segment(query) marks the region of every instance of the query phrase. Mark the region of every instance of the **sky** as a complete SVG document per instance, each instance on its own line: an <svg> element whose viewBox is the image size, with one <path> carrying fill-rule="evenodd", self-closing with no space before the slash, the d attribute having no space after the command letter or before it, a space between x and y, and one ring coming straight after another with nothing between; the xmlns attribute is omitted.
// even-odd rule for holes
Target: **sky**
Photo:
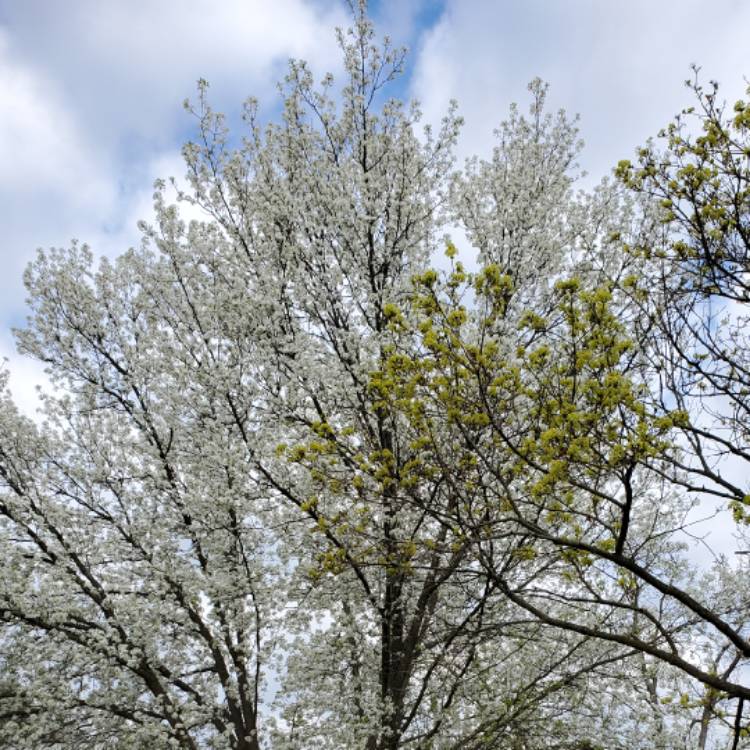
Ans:
<svg viewBox="0 0 750 750"><path fill-rule="evenodd" d="M179 147L193 135L194 122L181 107L185 98L193 96L198 77L210 81L210 101L238 129L241 103L249 94L259 98L265 118L278 112L279 97L275 87L290 57L307 59L317 75L341 69L333 27L348 25L348 9L341 0L0 0L0 221L0 358L8 357L13 395L25 411L34 412L34 386L43 380L41 367L16 355L11 327L23 325L26 312L21 274L38 247L68 246L73 238L89 243L96 253L114 256L139 242L136 221L150 218L154 179L184 176ZM438 123L451 99L457 99L466 122L458 150L460 157L490 154L494 131L515 100L524 108L528 100L526 84L537 75L550 83L549 104L581 115L581 131L586 145L580 162L595 182L691 101L683 85L693 62L702 66L704 79L716 78L730 102L743 95L750 70L750 3L739 0L627 0L376 0L369 7L381 33L410 48L406 72L393 93L420 100L427 121Z"/></svg>

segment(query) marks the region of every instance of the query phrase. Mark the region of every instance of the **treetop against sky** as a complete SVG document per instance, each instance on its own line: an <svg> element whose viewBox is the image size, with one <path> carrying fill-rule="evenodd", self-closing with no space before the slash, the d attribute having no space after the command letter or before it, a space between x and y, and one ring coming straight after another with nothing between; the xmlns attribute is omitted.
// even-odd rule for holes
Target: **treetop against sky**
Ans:
<svg viewBox="0 0 750 750"><path fill-rule="evenodd" d="M34 407L33 385L42 378L38 367L17 358L9 330L25 318L21 273L37 248L65 244L73 237L90 243L97 253L113 256L140 242L135 222L152 214L152 184L155 178L185 175L179 151L194 126L180 106L201 76L212 83L212 103L237 123L241 103L250 93L260 99L264 120L279 110L275 85L289 57L305 57L317 74L341 69L333 42L333 27L347 24L347 5L341 0L227 1L138 3L77 0L64 3L0 1L0 70L6 85L0 108L0 192L4 233L0 295L0 354L15 360L13 390L30 412ZM538 75L551 84L551 104L582 115L581 128L587 147L580 160L595 182L669 120L685 104L680 85L693 61L703 65L706 77L721 81L728 100L741 95L749 8L731 0L714 3L708 13L704 2L652 2L606 3L577 0L566 3L414 0L383 0L370 7L381 30L411 49L399 93L420 99L428 121L438 123L450 98L457 98L465 123L459 143L459 154L489 154L493 130L506 115L510 101L523 101L525 84Z"/></svg>

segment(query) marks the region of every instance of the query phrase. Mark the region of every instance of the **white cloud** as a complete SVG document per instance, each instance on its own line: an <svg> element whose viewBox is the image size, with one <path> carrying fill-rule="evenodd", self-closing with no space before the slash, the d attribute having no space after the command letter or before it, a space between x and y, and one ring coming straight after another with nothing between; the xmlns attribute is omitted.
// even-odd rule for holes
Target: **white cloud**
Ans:
<svg viewBox="0 0 750 750"><path fill-rule="evenodd" d="M377 7L377 28L378 36L388 34L396 45L402 45L407 43L423 32L421 24L425 18L429 18L440 3L433 0L399 0L395 2L384 2Z"/></svg>
<svg viewBox="0 0 750 750"><path fill-rule="evenodd" d="M3 95L0 100L0 191L9 193L52 192L65 192L73 199L87 203L94 197L101 201L101 192L106 183L97 169L91 146L86 143L75 119L50 82L41 75L12 59L9 53L7 35L0 30L0 76L3 81Z"/></svg>
<svg viewBox="0 0 750 750"><path fill-rule="evenodd" d="M747 31L750 26L750 5L732 0L717 0L709 6L696 0L655 3L645 0L633 0L627 3L604 3L593 0L569 0L563 4L538 0L483 2L476 0L449 0L440 22L425 36L417 56L412 88L430 121L438 121L449 98L457 98L467 122L461 148L463 154L490 150L493 130L506 115L510 102L528 103L524 84L538 75L550 83L551 106L582 113L582 134L587 143L581 164L598 178L620 159L630 157L637 146L664 126L692 98L681 84L690 74L690 63L702 64L705 77L718 79L730 101L744 93L743 75L750 75L750 58L747 53Z"/></svg>
<svg viewBox="0 0 750 750"><path fill-rule="evenodd" d="M209 0L114 1L83 0L67 3L50 3L43 0L29 0L23 3L6 3L5 15L14 33L16 53L61 80L67 99L84 114L95 130L106 124L108 130L91 133L99 140L113 143L125 134L164 145L174 137L170 128L185 122L180 103L195 91L195 82L200 76L214 83L213 99L222 107L237 106L249 93L273 98L277 69L290 57L306 57L322 72L339 64L333 36L333 26L347 23L343 4L334 1L313 3L296 0L226 0L218 4Z"/></svg>
<svg viewBox="0 0 750 750"><path fill-rule="evenodd" d="M83 131L72 110L65 102L53 80L12 57L7 33L0 29L0 76L5 87L0 101L0 204L3 216L3 231L0 255L4 272L0 282L0 314L19 310L22 297L21 274L23 267L37 246L62 243L70 239L74 223L80 222L82 216L105 216L113 210L118 187L110 176L111 162L97 144Z"/></svg>

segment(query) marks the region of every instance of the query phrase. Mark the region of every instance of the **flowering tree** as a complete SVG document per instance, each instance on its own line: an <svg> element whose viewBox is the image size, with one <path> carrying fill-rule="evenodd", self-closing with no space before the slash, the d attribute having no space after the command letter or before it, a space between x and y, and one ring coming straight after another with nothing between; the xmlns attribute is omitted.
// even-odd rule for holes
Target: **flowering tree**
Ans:
<svg viewBox="0 0 750 750"><path fill-rule="evenodd" d="M742 537L750 496L740 468L747 459L747 289L750 180L747 105L739 101L728 119L717 102L716 87L706 93L696 85L702 134L691 138L682 116L664 132L668 150L659 154L653 144L639 152L640 167L621 161L616 174L643 202L623 201L616 211L621 224L567 255L571 265L555 265L538 250L529 265L515 265L497 239L511 235L511 252L538 239L529 229L520 241L505 213L507 201L487 201L487 189L464 188L462 209L468 227L491 248L483 269L470 277L457 263L443 280L430 273L418 278L408 309L420 334L419 353L394 370L393 409L406 396L410 411L433 415L425 430L442 438L428 442L429 461L445 466L459 444L471 468L454 490L459 498L448 516L474 544L473 549L488 579L511 601L546 625L629 647L676 668L704 685L701 719L696 724L698 745L708 746L708 721L721 697L735 699L734 748L746 734L742 705L750 696L746 673L750 650L747 567L720 559L709 578L696 578L683 551L689 510L712 497L726 500ZM512 158L500 152L477 173L489 184L505 174ZM499 541L517 544L525 573L496 554ZM463 302L468 293L474 294L474 305Z"/></svg>
<svg viewBox="0 0 750 750"><path fill-rule="evenodd" d="M650 384L647 357L628 335L637 321L638 287L625 278L618 237L656 239L662 225L609 185L587 197L572 194L577 129L564 115L544 115L544 86L534 81L529 119L512 110L492 159L455 172L452 151L461 121L451 108L438 131L416 134L420 111L383 98L383 88L402 71L403 52L373 44L373 29L360 10L351 31L339 34L346 79L340 91L329 76L317 87L303 62L289 66L281 122L261 129L252 100L245 107L247 134L239 150L230 150L224 122L207 104L205 83L195 109L200 139L184 148L189 185L178 197L205 212L205 221L185 223L157 184L155 226L143 225L144 246L98 266L85 245L41 253L26 273L32 319L19 336L20 349L46 363L59 393L45 398L39 424L20 416L0 382L0 539L7 573L0 587L0 740L12 747L295 748L593 748L597 736L609 747L676 746L696 728L705 744L724 695L745 696L747 688L730 678L743 659L742 582L716 579L711 601L701 604L672 531L683 527L686 503L663 465L679 468L669 448L673 432L693 424L681 408L657 413L639 389ZM450 222L461 223L478 252L481 271L468 275L448 242L451 269L443 275L429 268ZM713 668L680 651L696 631L696 617L719 633L699 633ZM685 673L714 692L695 698Z"/></svg>

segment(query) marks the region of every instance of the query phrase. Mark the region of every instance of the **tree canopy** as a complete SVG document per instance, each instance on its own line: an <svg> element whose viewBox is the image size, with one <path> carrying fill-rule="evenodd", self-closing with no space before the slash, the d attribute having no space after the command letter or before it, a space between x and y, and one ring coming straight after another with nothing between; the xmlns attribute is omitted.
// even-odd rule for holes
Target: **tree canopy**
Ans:
<svg viewBox="0 0 750 750"><path fill-rule="evenodd" d="M245 103L243 141L234 147L223 117L210 109L205 82L193 107L198 137L183 149L188 174L173 205L157 182L154 224L142 223L143 245L109 261L82 244L41 252L26 272L31 318L17 336L20 350L44 363L58 390L45 396L38 421L20 415L0 374L0 543L5 567L0 589L0 748L350 749L517 750L750 747L744 703L750 701L750 582L746 556L717 556L711 567L696 564L691 527L697 512L723 514L743 538L750 520L750 345L747 332L750 287L750 102L724 108L715 85L691 84L696 103L593 191L576 190L576 159L581 147L575 120L545 109L546 86L533 80L528 115L513 107L490 157L457 166L453 152L462 122L453 106L436 130L420 126L419 106L385 97L404 65L404 51L377 42L372 23L359 11L350 30L338 32L345 80L316 82L304 61L290 62L279 120L262 126L254 100ZM182 205L201 210L204 220L181 219ZM449 238L459 228L467 238L463 248Z"/></svg>

